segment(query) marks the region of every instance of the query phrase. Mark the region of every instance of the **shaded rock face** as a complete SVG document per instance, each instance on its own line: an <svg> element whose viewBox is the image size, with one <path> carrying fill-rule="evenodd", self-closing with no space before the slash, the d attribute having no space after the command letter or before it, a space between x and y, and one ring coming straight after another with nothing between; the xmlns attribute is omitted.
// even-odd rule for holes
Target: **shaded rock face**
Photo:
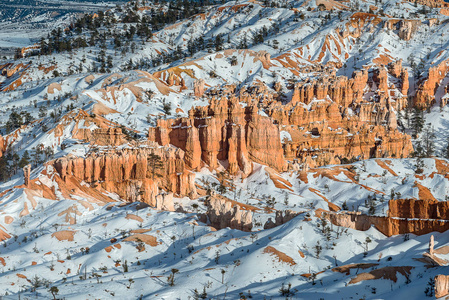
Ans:
<svg viewBox="0 0 449 300"><path fill-rule="evenodd" d="M252 172L252 161L264 164L281 171L286 170L287 165L284 159L279 130L270 118L258 115L256 107L251 106L243 107L235 97L218 100L212 99L210 105L206 107L198 107L189 111L189 118L183 118L175 120L159 120L156 127L149 129L149 140L165 145L171 144L185 151L186 165L192 169L199 169L202 161L212 168L217 168L221 161L228 161L227 169L232 175L241 171L245 177Z"/></svg>
<svg viewBox="0 0 449 300"><path fill-rule="evenodd" d="M276 211L276 214L275 221L274 223L270 217L267 222L264 225L264 229L268 229L273 228L277 226L279 226L291 220L295 217L299 215L300 213L292 211L293 210L287 210L283 211Z"/></svg>
<svg viewBox="0 0 449 300"><path fill-rule="evenodd" d="M449 276L445 275L438 275L434 278L435 282L435 297L438 298L443 297L449 295Z"/></svg>
<svg viewBox="0 0 449 300"><path fill-rule="evenodd" d="M212 196L209 201L208 208L206 215L211 225L212 226L217 229L221 229L229 227L232 229L236 229L249 232L253 228L252 219L252 215L251 211L241 210L238 205L234 205L229 201L218 199Z"/></svg>
<svg viewBox="0 0 449 300"><path fill-rule="evenodd" d="M195 175L185 169L184 154L183 150L170 147L160 147L152 142L140 147L120 150L113 150L106 152L95 153L85 158L67 156L51 162L62 181L69 182L74 179L94 187L118 194L122 198L128 201L142 201L156 207L160 188L178 195L195 197L196 193L194 182ZM167 196L160 196L159 201L161 207L172 207ZM160 165L154 163L151 157L152 154L160 156Z"/></svg>
<svg viewBox="0 0 449 300"><path fill-rule="evenodd" d="M413 33L416 32L421 22L420 20L401 20L399 23L399 27L398 36L402 39L406 41L409 41L412 37Z"/></svg>

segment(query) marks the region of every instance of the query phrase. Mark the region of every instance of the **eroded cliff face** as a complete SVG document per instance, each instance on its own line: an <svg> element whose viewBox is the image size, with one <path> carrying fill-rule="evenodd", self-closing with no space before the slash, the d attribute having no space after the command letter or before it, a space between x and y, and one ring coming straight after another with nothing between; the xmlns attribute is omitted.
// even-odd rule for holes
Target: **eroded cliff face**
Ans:
<svg viewBox="0 0 449 300"><path fill-rule="evenodd" d="M389 217L404 218L435 219L449 220L449 203L445 201L419 200L411 199L401 199L397 200L389 200L389 208L388 215Z"/></svg>
<svg viewBox="0 0 449 300"><path fill-rule="evenodd" d="M449 295L449 276L445 275L438 275L434 278L435 282L435 287L434 289L435 293L435 297L438 298L443 297Z"/></svg>
<svg viewBox="0 0 449 300"><path fill-rule="evenodd" d="M236 97L218 99L212 99L208 107L197 107L189 111L189 118L184 118L173 120L158 120L157 127L149 128L149 140L155 141L161 145L171 144L185 151L185 158L187 166L192 169L199 169L202 161L213 169L219 167L220 161L228 161L227 170L232 174L237 174L240 170L245 177L251 173L253 161L272 167L280 171L286 170L287 165L284 159L279 130L270 118L259 115L257 107L241 105Z"/></svg>
<svg viewBox="0 0 449 300"><path fill-rule="evenodd" d="M93 130L92 137L92 142L97 145L104 146L116 146L124 144L127 140L125 135L123 133L121 128L108 128L106 129L100 128Z"/></svg>
<svg viewBox="0 0 449 300"><path fill-rule="evenodd" d="M60 177L65 183L74 180L87 183L92 187L97 187L116 194L128 201L140 201L145 202L153 206L157 205L156 201L160 188L177 195L194 197L196 193L194 182L195 174L186 170L184 160L184 152L171 146L160 147L152 142L136 147L93 153L85 158L69 156L51 162ZM157 201L162 206L170 206L164 196ZM160 160L154 159L154 155L160 156Z"/></svg>
<svg viewBox="0 0 449 300"><path fill-rule="evenodd" d="M63 116L55 128L49 131L49 133L53 133L56 139L57 144L61 144L66 137L69 136L95 145L104 146L117 146L126 143L128 139L118 124L108 120L100 115L92 114L80 109L81 110L75 110Z"/></svg>
<svg viewBox="0 0 449 300"><path fill-rule="evenodd" d="M384 217L363 215L355 212L342 212L338 213L330 212L319 212L318 215L328 219L332 224L363 231L368 230L372 225L386 236L391 236L400 234L411 233L418 235L424 235L434 231L443 232L449 229L449 222L446 220L424 219L410 219L394 217Z"/></svg>
<svg viewBox="0 0 449 300"><path fill-rule="evenodd" d="M287 159L291 160L296 159L313 167L322 165L340 163L342 158L350 159L355 158L366 159L374 157L407 157L413 150L410 138L397 130L397 123L396 112L407 107L408 73L402 66L401 60L388 64L388 68L382 67L369 70L356 71L351 79L342 76L336 77L331 74L318 80L294 84L292 101L285 105L273 100L267 106L265 111L279 124L281 131L287 132L289 138L283 141L284 154Z"/></svg>
<svg viewBox="0 0 449 300"><path fill-rule="evenodd" d="M247 210L242 210L239 205L233 205L231 202L220 199L213 197L209 199L208 209L206 215L208 220L213 227L217 229L222 229L227 227L244 231L251 231L253 226L252 221L252 212Z"/></svg>
<svg viewBox="0 0 449 300"><path fill-rule="evenodd" d="M15 64L11 63L5 63L7 64L0 65L0 75L5 77L6 80L1 83L0 86L0 91L12 91L14 90L22 84L22 78L25 72L24 71L30 66L22 63Z"/></svg>
<svg viewBox="0 0 449 300"><path fill-rule="evenodd" d="M418 89L414 98L414 106L415 106L421 109L425 109L435 103L435 94L443 79L445 78L449 71L449 58L437 65L433 66L429 68L427 77L420 83Z"/></svg>
<svg viewBox="0 0 449 300"><path fill-rule="evenodd" d="M279 95L262 84L237 89L235 85L211 89L206 92L198 88L194 91L197 96L204 95L212 99L208 107L197 107L189 111L189 117L175 120L159 120L156 127L149 129L149 139L163 145L171 144L185 150L187 167L197 170L203 162L212 168L217 168L222 160L228 162L227 170L233 175L241 171L245 177L251 172L251 162L262 163L283 172L286 168L286 160L304 163L311 167L340 163L342 159L366 159L374 157L408 157L413 150L410 137L397 131L396 112L407 107L408 75L400 60L388 65L355 72L351 79L331 73L319 79L294 84L292 99L286 104L279 101Z"/></svg>

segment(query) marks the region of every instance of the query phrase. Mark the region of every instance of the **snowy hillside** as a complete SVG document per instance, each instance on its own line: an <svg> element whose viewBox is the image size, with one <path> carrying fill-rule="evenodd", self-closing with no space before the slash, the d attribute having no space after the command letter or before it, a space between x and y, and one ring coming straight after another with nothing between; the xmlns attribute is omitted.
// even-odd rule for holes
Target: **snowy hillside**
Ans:
<svg viewBox="0 0 449 300"><path fill-rule="evenodd" d="M28 11L32 2L10 4L0 14L0 164L0 260L0 297L7 299L27 298L54 299L418 299L449 294L447 279L435 280L436 275L448 275L449 183L449 107L449 5L439 1L235 1L155 2L138 0L126 3L50 2L48 9Z"/></svg>

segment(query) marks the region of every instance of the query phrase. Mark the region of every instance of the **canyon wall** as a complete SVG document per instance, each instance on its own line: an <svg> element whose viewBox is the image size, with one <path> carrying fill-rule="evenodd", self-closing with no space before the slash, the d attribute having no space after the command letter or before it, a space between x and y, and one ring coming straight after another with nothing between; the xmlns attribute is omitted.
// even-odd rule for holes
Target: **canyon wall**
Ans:
<svg viewBox="0 0 449 300"><path fill-rule="evenodd" d="M449 203L445 201L430 201L426 200L404 199L397 200L390 200L389 203L388 217L405 218L432 219L436 219L449 220Z"/></svg>
<svg viewBox="0 0 449 300"><path fill-rule="evenodd" d="M413 150L410 138L397 130L396 111L400 111L407 106L408 80L408 73L402 66L402 60L388 64L388 68L382 67L354 72L352 79L341 76L337 77L331 74L318 80L312 80L295 84L293 88L293 94L291 102L285 105L276 101L271 101L265 109L266 113L276 121L280 126L281 131L287 132L289 139L283 141L284 154L287 159L292 160L296 159L313 167L328 164L339 164L342 158L351 159L366 159L374 157L408 157ZM372 91L370 98L366 97L368 90Z"/></svg>
<svg viewBox="0 0 449 300"><path fill-rule="evenodd" d="M212 99L209 106L203 107L196 107L189 111L189 118L182 118L174 120L158 120L157 126L149 129L149 140L155 141L161 145L171 144L185 151L185 159L188 167L196 170L200 167L202 161L212 168L217 168L221 161L227 160L228 164L227 169L232 175L240 171L245 177L252 172L252 161L270 166L279 171L285 171L287 166L283 156L279 130L269 117L259 116L257 107L251 106L242 106L236 97L218 99Z"/></svg>
<svg viewBox="0 0 449 300"><path fill-rule="evenodd" d="M352 212L342 212L338 213L328 212L320 212L321 216L329 220L332 224L357 230L366 231L372 226L373 226L382 233L387 236L391 236L400 234L411 233L418 235L423 235L434 231L443 232L449 229L449 222L445 220L421 219L405 219L386 217L370 216Z"/></svg>
<svg viewBox="0 0 449 300"><path fill-rule="evenodd" d="M205 92L201 82L196 83L195 96L204 95L211 99L208 106L192 108L189 112L189 117L172 120L158 120L157 126L149 129L149 139L163 145L171 144L185 151L186 163L189 168L196 170L201 167L203 162L212 168L217 168L220 161L227 161L227 169L232 175L241 171L245 177L252 171L251 161L267 165L279 171L285 171L287 166L285 159L305 163L310 167L341 163L341 159L366 159L374 157L408 157L413 150L410 137L397 130L396 112L407 107L408 75L400 60L383 67L356 71L352 78L336 76L332 72L318 80L312 80L294 84L292 100L286 104L278 100L279 95L262 84L237 89L235 85L213 88ZM371 98L366 99L366 94L369 89L373 90Z"/></svg>
<svg viewBox="0 0 449 300"><path fill-rule="evenodd" d="M156 198L159 193L159 187L177 195L194 197L196 193L194 182L195 174L186 170L184 160L184 152L180 149L168 146L162 147L153 143L149 143L138 147L94 153L85 158L69 156L55 160L51 163L63 181L68 182L75 180L86 183L94 187L100 187L109 192L115 193L127 201L142 201L156 207Z"/></svg>

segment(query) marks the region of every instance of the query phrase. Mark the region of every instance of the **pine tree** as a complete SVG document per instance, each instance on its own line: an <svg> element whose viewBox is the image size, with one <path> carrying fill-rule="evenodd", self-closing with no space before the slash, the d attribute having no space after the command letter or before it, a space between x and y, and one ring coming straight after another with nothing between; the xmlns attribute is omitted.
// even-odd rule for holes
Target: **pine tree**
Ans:
<svg viewBox="0 0 449 300"><path fill-rule="evenodd" d="M151 177L154 181L155 176L158 177L162 177L162 175L158 173L157 174L157 170L163 168L163 163L161 158L159 155L152 153L148 155L147 159L148 165L148 169L151 175Z"/></svg>
<svg viewBox="0 0 449 300"><path fill-rule="evenodd" d="M449 138L448 141L444 154L444 157L447 159L449 159Z"/></svg>
<svg viewBox="0 0 449 300"><path fill-rule="evenodd" d="M424 149L424 153L426 157L430 157L434 154L435 148L434 142L435 136L433 128L429 127L431 126L426 126L423 132L422 139L424 146L423 144Z"/></svg>
<svg viewBox="0 0 449 300"><path fill-rule="evenodd" d="M26 150L23 155L19 162L19 168L23 168L24 167L30 163L30 157L28 151Z"/></svg>
<svg viewBox="0 0 449 300"><path fill-rule="evenodd" d="M163 110L166 116L169 115L171 115L171 111L172 107L171 106L171 102L165 102L165 101L164 99L163 106Z"/></svg>
<svg viewBox="0 0 449 300"><path fill-rule="evenodd" d="M419 156L416 161L416 167L415 174L421 174L423 173L424 163L423 159Z"/></svg>
<svg viewBox="0 0 449 300"><path fill-rule="evenodd" d="M413 113L412 120L413 137L416 138L422 130L424 124L423 117L423 113L420 109L416 108L415 108Z"/></svg>
<svg viewBox="0 0 449 300"><path fill-rule="evenodd" d="M7 162L7 160L5 156L1 156L3 157L0 157L0 181L6 181L9 177L9 166Z"/></svg>

